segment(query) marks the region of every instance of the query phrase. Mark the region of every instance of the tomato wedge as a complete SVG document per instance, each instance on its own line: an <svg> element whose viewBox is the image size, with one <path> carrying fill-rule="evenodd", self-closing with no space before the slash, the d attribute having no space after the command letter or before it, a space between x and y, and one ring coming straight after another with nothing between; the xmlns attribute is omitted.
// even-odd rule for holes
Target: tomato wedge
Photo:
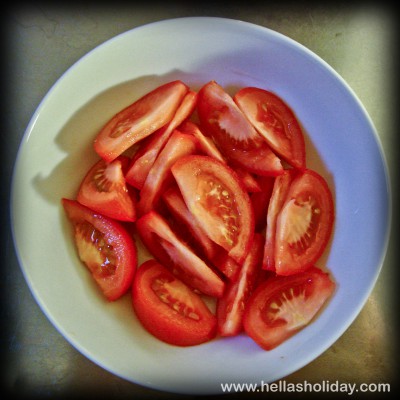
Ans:
<svg viewBox="0 0 400 400"><path fill-rule="evenodd" d="M131 287L137 264L137 254L135 244L124 228L117 222L94 212L76 201L63 198L62 204L68 217L74 228L74 237L80 260L87 266L95 281L108 300L112 301L116 300L125 294Z"/></svg>
<svg viewBox="0 0 400 400"><path fill-rule="evenodd" d="M175 185L163 193L162 197L168 208L179 224L180 225L184 225L193 237L195 243L207 260L213 260L215 257L218 250L217 244L210 239L203 231L194 217L190 212L185 203L179 190Z"/></svg>
<svg viewBox="0 0 400 400"><path fill-rule="evenodd" d="M157 338L167 343L178 346L189 346L198 345L214 338L216 334L216 319L200 296L195 293L181 281L174 276L169 270L154 260L149 260L142 264L137 271L132 288L132 302L135 313L145 329Z"/></svg>
<svg viewBox="0 0 400 400"><path fill-rule="evenodd" d="M251 172L262 175L278 175L283 172L283 168L280 159L274 154L265 140L254 128L243 114L230 96L225 92L223 88L213 80L202 87L198 94L198 115L200 120L200 124L203 129L205 134L212 137L220 150L231 162Z"/></svg>
<svg viewBox="0 0 400 400"><path fill-rule="evenodd" d="M121 156L111 163L107 163L102 159L95 163L86 175L81 184L77 195L77 199L80 203L105 216L122 221L136 221L136 202L135 197L131 196L125 182L124 175L124 168L130 160L125 157Z"/></svg>
<svg viewBox="0 0 400 400"><path fill-rule="evenodd" d="M250 248L254 233L254 215L249 196L235 172L226 165L215 159L208 156L191 155L182 158L174 164L171 170L177 182L183 197L188 208L193 215L204 232L215 242L225 249L236 262L241 263L245 258Z"/></svg>
<svg viewBox="0 0 400 400"><path fill-rule="evenodd" d="M266 350L270 350L276 347L310 323L333 293L335 286L328 274L315 267L312 267L305 272L289 276L276 276L269 278L257 287L248 302L243 319L243 325L246 332L256 343Z"/></svg>
<svg viewBox="0 0 400 400"><path fill-rule="evenodd" d="M94 141L94 149L102 158L108 162L112 161L130 147L168 123L173 117L177 109L189 88L182 82L177 80L160 86L139 99L112 117L99 132Z"/></svg>
<svg viewBox="0 0 400 400"><path fill-rule="evenodd" d="M175 130L156 159L147 176L143 186L140 192L140 200L138 204L138 209L140 216L148 212L154 208L161 194L161 191L165 188L168 183L168 181L173 179L171 173L171 166L179 159L184 156L194 153L197 147L195 138L191 135L185 134Z"/></svg>
<svg viewBox="0 0 400 400"><path fill-rule="evenodd" d="M237 335L242 329L242 320L246 304L256 283L261 266L263 246L263 237L259 234L255 234L253 245L245 260L236 280L229 283L222 298L218 300L217 307L217 311L218 331L221 336L230 336Z"/></svg>
<svg viewBox="0 0 400 400"><path fill-rule="evenodd" d="M226 160L216 146L212 139L204 135L196 124L191 121L186 121L180 126L180 130L183 132L192 134L197 139L199 148L204 155L210 156L224 163L228 164ZM255 178L246 170L237 166L236 165L235 170L242 181L245 187L248 192L260 192L261 188L258 184Z"/></svg>
<svg viewBox="0 0 400 400"><path fill-rule="evenodd" d="M296 175L290 186L284 203L277 218L275 240L275 272L280 275L287 275L303 271L316 262L325 249L331 234L334 218L334 205L331 192L325 180L317 173L308 169Z"/></svg>
<svg viewBox="0 0 400 400"><path fill-rule="evenodd" d="M275 271L275 243L276 227L278 215L285 201L292 179L292 174L290 170L286 170L283 174L275 178L270 200L267 211L265 238L263 261L263 268L267 270Z"/></svg>
<svg viewBox="0 0 400 400"><path fill-rule="evenodd" d="M145 180L157 157L175 129L193 112L197 101L197 93L193 91L189 91L183 99L174 116L170 122L162 128L152 134L149 141L134 155L132 162L125 176L127 182L131 185L139 189L143 187Z"/></svg>
<svg viewBox="0 0 400 400"><path fill-rule="evenodd" d="M175 275L189 286L207 295L219 298L223 293L225 285L219 276L181 240L177 236L172 230L164 218L155 211L151 211L138 219L136 224L138 232L144 244L156 259L165 266L169 268Z"/></svg>
<svg viewBox="0 0 400 400"><path fill-rule="evenodd" d="M273 150L293 166L300 169L305 168L306 164L305 144L302 130L298 121L292 110L289 107L280 97L273 93L260 88L252 87L247 87L238 91L234 97L234 100L238 106L258 132L263 136Z"/></svg>

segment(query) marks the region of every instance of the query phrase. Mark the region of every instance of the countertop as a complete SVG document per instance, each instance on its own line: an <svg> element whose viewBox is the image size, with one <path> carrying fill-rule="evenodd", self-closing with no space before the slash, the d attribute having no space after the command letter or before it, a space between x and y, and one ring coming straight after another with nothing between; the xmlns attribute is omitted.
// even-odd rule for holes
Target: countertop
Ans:
<svg viewBox="0 0 400 400"><path fill-rule="evenodd" d="M3 103L7 126L3 136L3 177L8 189L19 144L30 119L41 100L58 78L76 61L98 45L118 34L144 24L164 19L188 16L217 16L243 20L270 28L288 36L309 48L328 63L347 81L367 110L378 132L393 181L397 155L394 143L394 127L396 98L394 73L396 57L394 9L376 6L360 5L315 7L284 2L282 6L256 5L243 6L236 3L218 7L210 4L191 6L166 2L164 6L158 3L149 6L81 7L64 5L51 7L49 2L42 6L10 6L5 19L6 59L5 99ZM3 282L2 319L6 327L3 331L2 349L3 353L2 385L8 392L22 396L59 397L67 393L98 394L114 397L169 398L170 394L157 391L122 380L96 365L72 347L49 322L33 298L20 270L11 237L8 212L8 191L2 193L4 223L3 258ZM310 382L391 383L393 392L397 369L396 319L396 269L393 239L394 231L380 276L363 310L343 335L322 355L298 371L285 378L286 382ZM398 190L393 190L394 202ZM234 398L243 397L237 393Z"/></svg>

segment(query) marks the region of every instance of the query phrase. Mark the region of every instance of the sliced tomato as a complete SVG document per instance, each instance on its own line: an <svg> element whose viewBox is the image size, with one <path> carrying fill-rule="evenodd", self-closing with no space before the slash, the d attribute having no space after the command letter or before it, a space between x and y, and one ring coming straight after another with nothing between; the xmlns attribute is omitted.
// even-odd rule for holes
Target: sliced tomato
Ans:
<svg viewBox="0 0 400 400"><path fill-rule="evenodd" d="M305 144L302 129L296 117L290 108L280 97L273 93L260 88L252 87L247 87L238 91L234 97L234 100L238 106L258 132L263 136L273 150L293 166L297 168L305 168L306 164Z"/></svg>
<svg viewBox="0 0 400 400"><path fill-rule="evenodd" d="M195 244L201 251L208 260L214 259L218 249L218 247L215 242L210 239L201 228L198 222L190 212L185 203L178 187L174 186L163 193L162 197L168 208L179 224L183 224L193 237Z"/></svg>
<svg viewBox="0 0 400 400"><path fill-rule="evenodd" d="M266 350L270 350L276 347L310 323L333 293L335 286L328 274L313 266L305 272L285 277L281 276L276 276L269 278L257 287L248 302L243 319L243 325L246 332L256 343Z"/></svg>
<svg viewBox="0 0 400 400"><path fill-rule="evenodd" d="M76 201L67 199L62 199L62 204L70 221L74 228L74 237L79 257L83 263L87 266L97 284L100 288L108 300L112 301L116 300L125 294L131 287L137 264L137 254L135 244L122 225L115 221L99 214L82 205Z"/></svg>
<svg viewBox="0 0 400 400"><path fill-rule="evenodd" d="M124 179L124 168L130 160L125 157L121 156L111 163L107 163L102 159L95 163L87 173L80 186L77 196L77 200L82 204L108 217L123 221L136 221L136 202L135 197L130 194Z"/></svg>
<svg viewBox="0 0 400 400"><path fill-rule="evenodd" d="M112 161L130 147L165 125L172 119L177 109L189 88L182 82L177 80L160 86L139 99L112 117L99 132L94 141L94 149L102 158L108 162Z"/></svg>
<svg viewBox="0 0 400 400"><path fill-rule="evenodd" d="M278 175L283 172L283 168L280 159L274 154L265 140L255 129L240 110L231 97L227 94L223 88L213 80L202 87L198 95L198 115L200 120L200 124L203 129L205 134L212 137L220 150L231 162L251 172L262 175Z"/></svg>
<svg viewBox="0 0 400 400"><path fill-rule="evenodd" d="M226 289L222 298L218 300L217 307L217 311L218 331L221 336L230 336L237 335L242 329L242 320L246 304L252 292L257 280L258 274L261 268L263 245L264 240L260 234L255 234L254 241L252 247L245 260L240 270L238 278L228 284Z"/></svg>
<svg viewBox="0 0 400 400"><path fill-rule="evenodd" d="M145 245L155 258L161 263L167 267L180 279L192 288L196 289L205 294L216 297L221 297L223 293L225 285L219 276L180 239L176 235L162 216L155 211L151 211L138 219L136 224L139 235Z"/></svg>
<svg viewBox="0 0 400 400"><path fill-rule="evenodd" d="M316 262L324 251L331 235L334 218L334 206L332 194L324 178L315 172L309 169L297 174L290 186L284 203L277 218L275 240L275 272L280 275L287 275L303 271Z"/></svg>
<svg viewBox="0 0 400 400"><path fill-rule="evenodd" d="M132 289L132 302L135 313L145 329L157 338L167 343L178 346L193 346L209 341L216 336L216 318L211 312L200 296L195 293L187 286L173 275L169 270L154 260L149 260L141 265L137 272Z"/></svg>
<svg viewBox="0 0 400 400"><path fill-rule="evenodd" d="M255 192L251 193L251 200L254 211L255 219L255 228L257 232L261 232L265 228L267 220L267 212L272 192L272 190L276 177L262 176L258 180L258 186L260 187L260 191Z"/></svg>
<svg viewBox="0 0 400 400"><path fill-rule="evenodd" d="M144 185L140 192L140 200L138 204L138 210L140 215L143 215L153 209L161 194L161 192L166 186L168 181L172 179L171 170L172 165L179 159L184 156L194 153L197 147L195 138L191 135L185 134L175 130L156 159L147 176Z"/></svg>
<svg viewBox="0 0 400 400"><path fill-rule="evenodd" d="M228 164L226 160L216 146L212 139L204 135L196 124L191 121L185 121L185 123L181 125L180 129L184 132L190 133L197 139L199 148L201 152L206 155L210 156L224 163ZM256 179L246 170L237 166L236 165L235 170L239 176L248 192L259 192L262 190L258 184Z"/></svg>
<svg viewBox="0 0 400 400"><path fill-rule="evenodd" d="M236 262L241 263L245 258L250 248L254 233L254 215L249 196L235 172L226 165L215 159L207 156L191 155L182 158L174 164L171 170L177 182L187 207L196 219L203 231L216 243L225 249Z"/></svg>
<svg viewBox="0 0 400 400"><path fill-rule="evenodd" d="M290 170L286 170L283 174L275 178L270 200L267 211L266 224L265 240L263 260L263 268L267 270L275 271L275 241L277 217L285 201L292 179L293 174Z"/></svg>
<svg viewBox="0 0 400 400"><path fill-rule="evenodd" d="M191 115L195 108L197 99L197 93L193 91L189 91L185 96L171 121L152 135L150 139L135 155L125 177L127 182L131 185L139 189L143 187L145 180L157 157L160 152L165 145L174 130L187 118Z"/></svg>

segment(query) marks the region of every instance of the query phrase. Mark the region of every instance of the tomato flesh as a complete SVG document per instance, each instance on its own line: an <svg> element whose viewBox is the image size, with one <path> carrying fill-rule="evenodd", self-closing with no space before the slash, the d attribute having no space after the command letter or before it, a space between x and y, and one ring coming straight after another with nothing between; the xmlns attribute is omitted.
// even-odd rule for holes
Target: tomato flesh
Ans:
<svg viewBox="0 0 400 400"><path fill-rule="evenodd" d="M128 159L122 156L110 163L107 163L102 159L95 163L83 180L80 186L77 196L77 200L82 204L108 217L119 220L132 222L136 220L136 203L135 198L131 196L124 179L123 167L128 163Z"/></svg>
<svg viewBox="0 0 400 400"><path fill-rule="evenodd" d="M189 88L182 82L177 80L158 87L118 113L108 121L95 138L94 145L95 150L105 161L110 162L120 155L134 144L148 136L168 123L173 117L177 109Z"/></svg>
<svg viewBox="0 0 400 400"><path fill-rule="evenodd" d="M200 123L206 134L212 137L223 154L233 163L251 172L262 175L278 175L284 171L280 160L272 151L264 139L253 127L237 106L231 97L225 92L223 88L214 81L212 81L202 87L198 95L198 112Z"/></svg>
<svg viewBox="0 0 400 400"><path fill-rule="evenodd" d="M225 249L232 258L239 263L243 261L247 254L251 245L254 233L254 216L249 196L243 187L241 182L234 171L226 165L208 156L191 155L183 158L176 162L172 168L172 172L177 182L183 197L187 206L203 230L212 240Z"/></svg>
<svg viewBox="0 0 400 400"><path fill-rule="evenodd" d="M137 254L135 244L124 228L117 222L94 212L76 201L67 199L62 199L63 206L68 217L74 228L74 237L80 260L87 266L94 279L108 300L112 301L116 300L125 294L131 287L137 264Z"/></svg>
<svg viewBox="0 0 400 400"><path fill-rule="evenodd" d="M246 308L243 320L243 325L246 332L253 340L266 350L270 350L276 347L310 323L333 293L335 286L328 274L315 267L312 267L305 272L289 276L274 276L259 285L250 298Z"/></svg>
<svg viewBox="0 0 400 400"><path fill-rule="evenodd" d="M300 169L305 168L306 164L305 145L302 130L298 121L293 112L283 100L274 93L259 88L251 87L247 87L238 91L234 97L235 102L255 128L266 140L273 150L293 166Z"/></svg>
<svg viewBox="0 0 400 400"><path fill-rule="evenodd" d="M216 335L216 319L202 299L181 281L174 276L169 270L154 260L150 260L139 266L132 288L132 300L134 311L144 327L157 338L167 343L178 346L193 346L209 341Z"/></svg>
<svg viewBox="0 0 400 400"><path fill-rule="evenodd" d="M275 241L275 272L280 275L287 275L303 271L316 262L324 251L331 235L334 217L334 208L332 194L325 180L317 173L308 169L296 176L290 186L284 203L277 218Z"/></svg>

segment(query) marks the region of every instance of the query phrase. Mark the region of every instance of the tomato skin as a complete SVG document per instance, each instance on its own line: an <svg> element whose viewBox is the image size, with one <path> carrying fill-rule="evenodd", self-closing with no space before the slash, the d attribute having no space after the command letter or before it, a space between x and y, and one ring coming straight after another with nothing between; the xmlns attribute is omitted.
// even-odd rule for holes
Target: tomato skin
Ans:
<svg viewBox="0 0 400 400"><path fill-rule="evenodd" d="M179 280L166 268L154 260L148 260L140 266L136 274L132 288L132 302L135 313L145 329L157 338L172 345L179 346L193 346L209 341L216 336L216 319L199 295L195 293Z"/></svg>
<svg viewBox="0 0 400 400"><path fill-rule="evenodd" d="M131 146L148 136L168 123L173 117L182 100L189 89L182 81L176 80L160 86L145 95L112 117L99 132L94 141L94 149L105 161L110 162L120 155Z"/></svg>
<svg viewBox="0 0 400 400"><path fill-rule="evenodd" d="M232 336L236 335L242 331L242 320L246 304L254 288L261 268L263 245L263 237L259 234L255 234L253 245L244 262L239 272L239 276L233 281L229 282L222 298L218 300L217 307L217 311L218 331L221 336Z"/></svg>
<svg viewBox="0 0 400 400"><path fill-rule="evenodd" d="M235 172L225 164L208 156L192 155L184 157L175 163L171 169L177 183L188 208L196 219L201 228L212 240L225 249L236 262L241 263L246 256L251 246L254 234L254 215L249 196Z"/></svg>
<svg viewBox="0 0 400 400"><path fill-rule="evenodd" d="M296 168L303 169L306 167L306 157L303 133L299 123L293 112L285 102L277 95L269 91L260 88L252 87L247 87L238 91L234 97L235 102L251 123L256 129L265 139L274 151Z"/></svg>
<svg viewBox="0 0 400 400"><path fill-rule="evenodd" d="M120 223L95 212L75 201L63 198L62 204L67 215L74 228L75 234L75 242L80 259L88 268L99 287L109 301L115 301L126 293L131 287L137 265L137 252L135 244L130 236Z"/></svg>
<svg viewBox="0 0 400 400"><path fill-rule="evenodd" d="M314 171L307 169L297 174L291 183L285 200L277 218L275 240L275 272L280 275L288 275L304 271L318 260L326 248L332 232L334 217L334 204L332 194L327 183L324 178Z"/></svg>
<svg viewBox="0 0 400 400"><path fill-rule="evenodd" d="M335 289L335 284L330 278L328 274L315 267L311 267L306 272L288 276L276 276L269 278L258 286L249 299L243 318L243 325L246 333L260 346L266 350L271 350L279 345L309 324L331 296Z"/></svg>
<svg viewBox="0 0 400 400"><path fill-rule="evenodd" d="M92 166L84 178L80 186L77 196L78 202L107 217L122 221L128 221L132 222L136 220L136 201L133 195L131 196L125 182L124 175L124 170L128 162L128 158L121 156L110 163L106 163L102 158Z"/></svg>
<svg viewBox="0 0 400 400"><path fill-rule="evenodd" d="M202 87L198 94L198 113L201 126L205 134L212 137L223 154L233 163L250 172L261 175L279 175L284 171L280 160L272 151L262 136L257 132L244 115L230 96L225 92L223 88L213 80Z"/></svg>
<svg viewBox="0 0 400 400"><path fill-rule="evenodd" d="M218 275L179 238L171 229L167 222L161 215L154 211L150 211L137 220L136 225L140 237L144 244L154 257L161 263L170 269L176 276L190 287L198 290L204 294L218 298L222 296L225 287L224 283Z"/></svg>

